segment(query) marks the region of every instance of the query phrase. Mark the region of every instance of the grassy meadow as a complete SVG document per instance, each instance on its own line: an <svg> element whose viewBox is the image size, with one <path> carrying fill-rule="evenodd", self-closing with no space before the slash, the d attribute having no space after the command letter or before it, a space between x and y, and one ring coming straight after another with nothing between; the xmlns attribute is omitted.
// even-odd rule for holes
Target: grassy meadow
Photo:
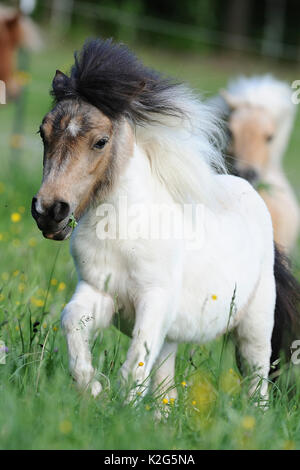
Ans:
<svg viewBox="0 0 300 470"><path fill-rule="evenodd" d="M30 214L31 199L39 188L42 171L42 145L37 132L42 118L49 108L51 101L48 91L56 69L67 71L72 63L73 50L81 45L80 39L71 41L63 40L31 57L29 84L27 91L24 136L20 138L14 129L18 111L15 104L0 105L0 144L1 154L0 177L0 337L7 349L6 364L0 364L0 449L300 449L300 378L295 380L291 394L286 373L271 390L270 406L267 412L255 407L247 395L247 378L240 378L234 357L234 348L229 338L222 338L206 346L182 345L179 350L176 367L176 379L180 396L177 402L164 404L161 398L155 399L150 395L134 406L124 404L119 390L117 373L127 351L128 339L112 327L100 335L93 346L94 364L103 373L100 377L104 390L97 400L78 392L69 374L66 347L60 328L60 312L70 297L76 284L76 274L69 252L68 242L60 243L43 239ZM146 63L189 83L208 97L226 84L228 78L238 73L271 72L290 81L300 78L300 70L288 65L276 66L271 62L231 57L198 55L137 48L138 53ZM300 146L300 112L286 157L285 168L300 198L300 158L298 154ZM159 407L163 416L168 409L169 416L157 421L154 414ZM295 272L300 264L299 251L294 257Z"/></svg>

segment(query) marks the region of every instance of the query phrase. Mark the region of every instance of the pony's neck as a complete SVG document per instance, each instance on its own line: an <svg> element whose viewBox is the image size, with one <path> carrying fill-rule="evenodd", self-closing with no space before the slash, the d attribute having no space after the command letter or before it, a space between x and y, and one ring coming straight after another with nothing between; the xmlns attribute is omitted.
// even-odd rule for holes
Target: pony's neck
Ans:
<svg viewBox="0 0 300 470"><path fill-rule="evenodd" d="M171 200L170 196L166 188L155 179L153 175L150 162L143 148L135 144L132 157L129 159L124 172L120 175L113 191L108 197L106 202L116 203L120 197L128 199L127 200L128 205L135 204L148 204L154 201L166 201Z"/></svg>

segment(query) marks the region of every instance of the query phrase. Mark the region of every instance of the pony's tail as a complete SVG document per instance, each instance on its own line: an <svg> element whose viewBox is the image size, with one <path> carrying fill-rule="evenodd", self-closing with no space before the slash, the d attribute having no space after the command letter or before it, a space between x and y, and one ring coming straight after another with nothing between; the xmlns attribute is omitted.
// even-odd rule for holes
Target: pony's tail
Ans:
<svg viewBox="0 0 300 470"><path fill-rule="evenodd" d="M296 339L300 339L300 285L297 280L293 275L291 271L288 258L283 254L275 244L275 257L274 272L276 284L275 322L272 337L272 346L271 365L277 362L282 352L287 362L291 356L291 344ZM272 373L272 367L270 372Z"/></svg>

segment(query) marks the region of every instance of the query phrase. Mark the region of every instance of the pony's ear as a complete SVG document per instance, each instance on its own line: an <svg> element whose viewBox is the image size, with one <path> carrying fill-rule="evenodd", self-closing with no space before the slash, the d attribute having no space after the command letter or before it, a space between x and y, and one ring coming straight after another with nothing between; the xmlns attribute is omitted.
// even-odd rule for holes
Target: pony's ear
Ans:
<svg viewBox="0 0 300 470"><path fill-rule="evenodd" d="M239 100L228 92L228 91L224 89L220 89L220 94L225 101L226 103L229 107L232 110L236 109L240 104Z"/></svg>
<svg viewBox="0 0 300 470"><path fill-rule="evenodd" d="M60 70L56 70L56 73L53 79L52 83L52 87L54 91L59 93L61 91L65 90L68 85L70 82L70 78L62 72Z"/></svg>

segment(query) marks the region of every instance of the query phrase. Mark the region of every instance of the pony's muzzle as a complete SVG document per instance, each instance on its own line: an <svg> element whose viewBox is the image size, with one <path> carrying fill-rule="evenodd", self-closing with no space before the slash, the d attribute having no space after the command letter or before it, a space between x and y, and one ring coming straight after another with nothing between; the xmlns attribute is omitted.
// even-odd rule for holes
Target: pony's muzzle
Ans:
<svg viewBox="0 0 300 470"><path fill-rule="evenodd" d="M40 198L34 197L32 200L31 212L33 217L36 221L39 228L43 233L46 238L57 240L64 240L71 232L71 227L69 226L70 216L70 207L68 203L64 201L60 201L56 200L51 205L46 205L42 202Z"/></svg>
<svg viewBox="0 0 300 470"><path fill-rule="evenodd" d="M232 171L232 175L233 174L242 178L246 179L249 183L254 184L258 181L259 177L259 175L258 171L254 168L253 167L237 168L236 165Z"/></svg>

